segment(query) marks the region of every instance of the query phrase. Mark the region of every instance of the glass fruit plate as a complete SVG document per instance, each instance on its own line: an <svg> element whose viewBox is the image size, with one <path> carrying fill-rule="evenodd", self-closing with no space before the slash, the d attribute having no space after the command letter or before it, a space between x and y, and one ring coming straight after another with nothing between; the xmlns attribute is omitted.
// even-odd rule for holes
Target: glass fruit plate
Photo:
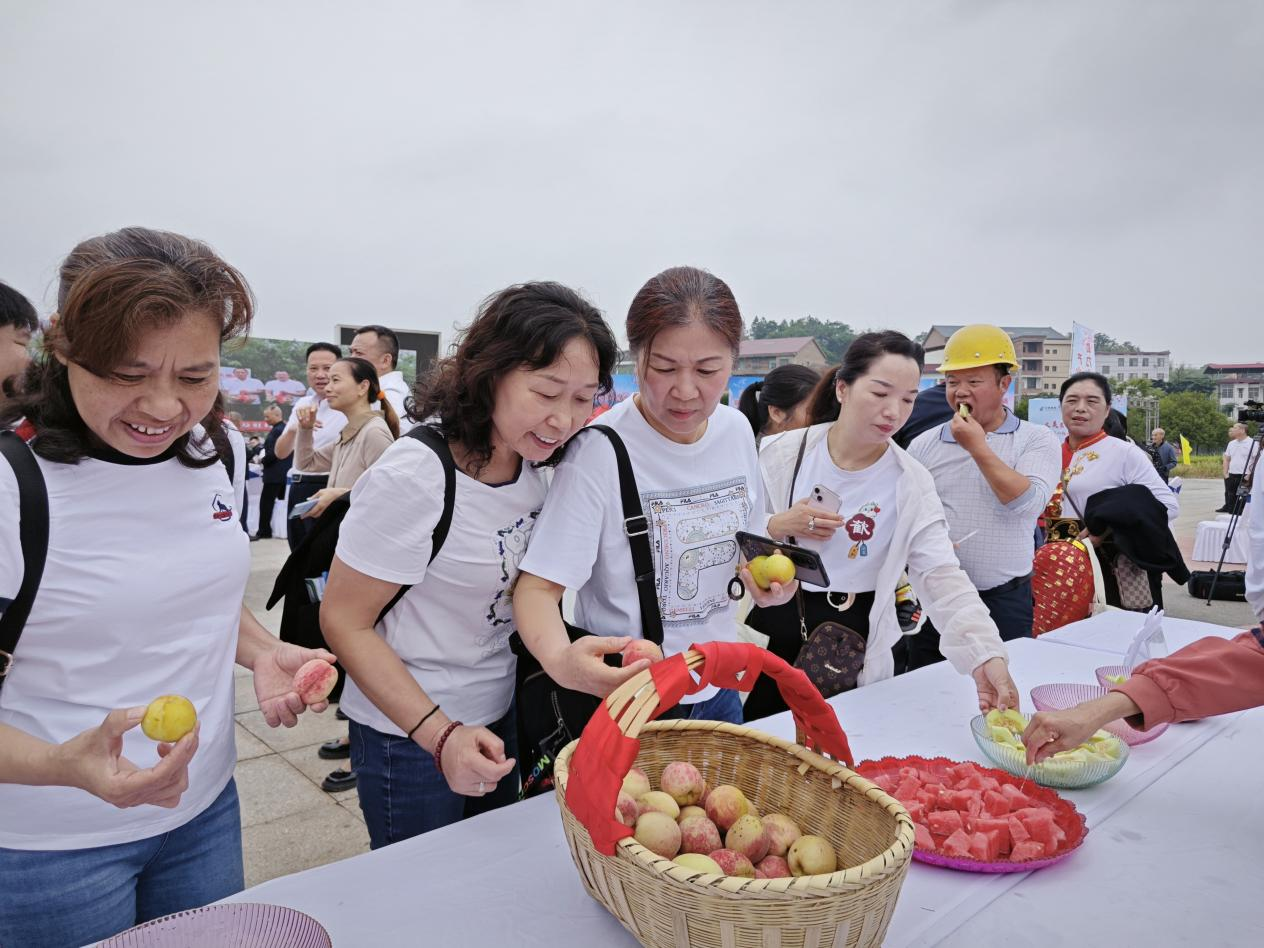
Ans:
<svg viewBox="0 0 1264 948"><path fill-rule="evenodd" d="M260 903L227 903L212 905L159 918L127 930L99 943L97 948L232 948L331 948L332 942L326 930L312 917L287 907Z"/></svg>
<svg viewBox="0 0 1264 948"><path fill-rule="evenodd" d="M971 719L970 727L977 744L988 760L1011 775L1031 780L1042 786L1063 789L1084 789L1101 783L1113 776L1122 768L1128 757L1128 745L1113 735L1109 735L1111 745L1118 755L1106 760L1073 761L1048 759L1035 765L1027 765L1024 749L999 742L992 738L990 727L982 714Z"/></svg>
<svg viewBox="0 0 1264 948"><path fill-rule="evenodd" d="M1055 822L1067 836L1055 852L1045 856L1019 861L986 861L965 857L955 857L918 847L914 850L913 859L927 864L960 871L996 874L1033 871L1057 864L1072 854L1082 843L1088 832L1085 820L1072 803L1050 789L1034 785L1030 780L1022 780L1007 772L982 766L970 760L980 774L1019 788L1032 802L1052 809ZM855 771L868 780L886 774L897 776L902 768L911 767L945 777L948 770L964 762L941 757L928 758L912 755L898 758L888 757L860 762Z"/></svg>
<svg viewBox="0 0 1264 948"><path fill-rule="evenodd" d="M1037 686L1030 691L1033 704L1038 711L1056 711L1068 709L1086 701L1101 697L1108 693L1108 687L1077 684L1056 683ZM1169 725L1165 722L1146 731L1137 730L1121 719L1106 724L1103 729L1121 739L1131 747L1151 741L1166 731Z"/></svg>

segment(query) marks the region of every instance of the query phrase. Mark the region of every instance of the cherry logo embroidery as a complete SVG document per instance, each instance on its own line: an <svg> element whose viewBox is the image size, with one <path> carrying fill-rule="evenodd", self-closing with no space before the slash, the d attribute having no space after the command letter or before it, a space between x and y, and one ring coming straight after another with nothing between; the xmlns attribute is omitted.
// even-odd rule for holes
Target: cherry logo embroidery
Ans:
<svg viewBox="0 0 1264 948"><path fill-rule="evenodd" d="M222 501L220 493L216 493L213 498L211 504L213 520L221 522L230 521L233 517L233 508Z"/></svg>
<svg viewBox="0 0 1264 948"><path fill-rule="evenodd" d="M869 555L866 541L873 538L876 525L874 517L881 509L875 502L869 502L845 522L844 527L847 534L854 542L848 553L848 559L854 559L858 556L863 557Z"/></svg>

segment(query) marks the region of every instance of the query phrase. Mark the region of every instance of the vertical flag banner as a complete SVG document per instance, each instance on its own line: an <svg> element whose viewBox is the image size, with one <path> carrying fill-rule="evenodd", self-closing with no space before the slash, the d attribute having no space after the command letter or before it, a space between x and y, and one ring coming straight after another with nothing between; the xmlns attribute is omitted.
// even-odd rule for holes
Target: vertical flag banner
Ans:
<svg viewBox="0 0 1264 948"><path fill-rule="evenodd" d="M1182 459L1182 463L1187 465L1191 463L1191 446L1186 437L1182 434L1180 437Z"/></svg>
<svg viewBox="0 0 1264 948"><path fill-rule="evenodd" d="M1072 374L1083 371L1097 371L1095 353L1095 335L1093 330L1078 323L1073 323L1073 345L1070 369Z"/></svg>

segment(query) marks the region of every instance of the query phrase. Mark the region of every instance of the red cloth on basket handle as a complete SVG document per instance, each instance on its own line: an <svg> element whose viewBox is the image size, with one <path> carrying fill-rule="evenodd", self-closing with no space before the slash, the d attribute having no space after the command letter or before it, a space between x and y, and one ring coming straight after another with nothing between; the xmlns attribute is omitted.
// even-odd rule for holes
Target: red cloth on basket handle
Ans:
<svg viewBox="0 0 1264 948"><path fill-rule="evenodd" d="M681 653L652 665L650 671L660 698L654 718L676 705L685 696L712 685L749 692L761 673L772 676L804 737L804 744L854 768L854 760L846 737L834 712L802 670L793 667L765 649L750 644L714 642L691 646L705 656L696 683ZM639 751L639 740L624 735L604 702L588 722L573 754L565 796L568 807L587 830L597 851L612 856L618 841L633 834L633 829L618 821L614 815L619 790Z"/></svg>

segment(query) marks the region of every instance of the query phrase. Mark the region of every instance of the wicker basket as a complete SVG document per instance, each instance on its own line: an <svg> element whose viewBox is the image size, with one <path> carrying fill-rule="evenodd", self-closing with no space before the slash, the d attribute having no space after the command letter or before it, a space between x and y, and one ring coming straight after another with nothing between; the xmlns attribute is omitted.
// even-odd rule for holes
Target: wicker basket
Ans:
<svg viewBox="0 0 1264 948"><path fill-rule="evenodd" d="M579 741L565 747L555 764L555 784L566 837L583 884L643 945L659 948L836 948L881 945L914 850L913 824L906 810L892 797L852 771L813 751L748 727L713 721L647 722L658 712L659 696L648 670L628 681L597 712L611 711L622 734L641 740L635 761L655 784L668 762L687 760L699 769L710 786L730 783L741 788L761 813L784 812L802 825L805 831L828 838L839 855L841 868L832 874L778 879L751 879L698 873L656 855L629 837L618 841L614 857L598 853L587 830L566 803L571 761ZM682 657L695 673L705 664L702 653L693 649Z"/></svg>

